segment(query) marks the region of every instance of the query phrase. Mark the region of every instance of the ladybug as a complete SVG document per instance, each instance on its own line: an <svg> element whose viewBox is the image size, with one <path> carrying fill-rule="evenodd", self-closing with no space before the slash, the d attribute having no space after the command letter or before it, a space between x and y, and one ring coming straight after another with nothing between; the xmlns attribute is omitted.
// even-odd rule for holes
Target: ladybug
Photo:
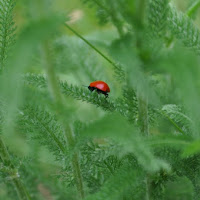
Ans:
<svg viewBox="0 0 200 200"><path fill-rule="evenodd" d="M95 90L99 93L101 93L105 95L107 99L108 95L109 91L110 93L110 89L108 85L108 84L102 81L98 80L98 81L91 82L89 86L88 85L88 89L92 92Z"/></svg>

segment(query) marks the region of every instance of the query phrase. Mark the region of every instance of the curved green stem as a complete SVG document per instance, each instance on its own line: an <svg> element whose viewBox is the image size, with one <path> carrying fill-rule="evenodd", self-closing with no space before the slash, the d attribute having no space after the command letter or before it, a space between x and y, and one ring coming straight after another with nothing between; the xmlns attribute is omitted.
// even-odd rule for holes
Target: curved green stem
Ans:
<svg viewBox="0 0 200 200"><path fill-rule="evenodd" d="M144 135L145 136L149 136L149 132L148 119L148 102L147 97L145 98L146 97L141 97L139 94L138 99L138 105L139 117L138 121L139 121L141 131Z"/></svg>
<svg viewBox="0 0 200 200"><path fill-rule="evenodd" d="M144 95L140 93L138 93L138 111L139 115L138 120L140 127L141 132L144 136L148 137L149 135L148 113L148 97L145 93ZM143 38L140 36L142 35L141 32L142 32L144 28L145 12L146 0L140 0L139 3L137 13L137 20L138 28L136 44L139 54L140 56L141 52L143 42ZM150 200L150 185L151 185L149 176L150 175L146 174L145 181L146 191L145 196L145 200ZM143 57L139 56L143 64Z"/></svg>
<svg viewBox="0 0 200 200"><path fill-rule="evenodd" d="M137 17L139 28L142 28L144 23L145 15L146 1L147 0L139 0L139 3L137 11Z"/></svg>
<svg viewBox="0 0 200 200"><path fill-rule="evenodd" d="M177 130L180 130L178 131L182 133L185 134L185 132L172 120L168 115L163 112L159 112L172 123Z"/></svg>
<svg viewBox="0 0 200 200"><path fill-rule="evenodd" d="M48 43L47 40L44 44L44 51L45 67L48 83L49 89L55 102L56 107L56 111L66 135L68 144L70 149L74 150L75 143L72 132L72 130L68 124L65 120L65 106L59 86L55 73L51 55L50 50L50 48ZM78 153L74 151L72 159L72 166L74 174L74 176L77 188L82 199L84 198L83 182L78 158Z"/></svg>
<svg viewBox="0 0 200 200"><path fill-rule="evenodd" d="M118 64L113 61L107 56L99 50L86 39L78 33L71 27L66 23L65 22L65 26L70 30L77 36L82 40L95 51L100 55L109 63L114 67L115 72L119 73L117 74L118 78L120 81L125 80L125 73L124 71L119 64ZM118 75L119 74L121 75Z"/></svg>
<svg viewBox="0 0 200 200"><path fill-rule="evenodd" d="M188 8L187 13L187 14L190 18L194 12L195 13L200 6L200 0L195 0L197 1L193 1L195 2Z"/></svg>
<svg viewBox="0 0 200 200"><path fill-rule="evenodd" d="M65 26L77 36L82 40L94 50L106 60L112 65L116 67L117 67L117 66L114 61L113 61L104 54L93 45L86 39L78 33L70 26L66 23L65 22Z"/></svg>

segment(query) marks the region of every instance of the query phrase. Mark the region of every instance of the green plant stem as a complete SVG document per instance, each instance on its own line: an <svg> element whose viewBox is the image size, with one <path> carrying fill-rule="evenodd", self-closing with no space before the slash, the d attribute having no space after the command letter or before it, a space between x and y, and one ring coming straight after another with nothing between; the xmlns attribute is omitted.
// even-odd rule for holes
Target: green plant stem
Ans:
<svg viewBox="0 0 200 200"><path fill-rule="evenodd" d="M163 112L159 112L172 123L177 130L185 135L185 133L173 120L166 114Z"/></svg>
<svg viewBox="0 0 200 200"><path fill-rule="evenodd" d="M150 190L149 182L149 178L147 174L145 182L147 183L145 183L146 187L146 200L149 200L150 199L149 195L150 193L149 189Z"/></svg>
<svg viewBox="0 0 200 200"><path fill-rule="evenodd" d="M56 112L64 129L67 139L68 144L70 149L74 150L75 142L72 134L72 130L68 124L65 120L65 113L66 115L65 108L65 104L64 104L62 95L60 91L59 85L55 74L50 49L48 42L46 41L44 44L44 50L45 68L47 76L48 84L49 89L54 100L56 105ZM74 151L72 159L72 166L74 174L77 189L79 193L81 198L83 199L84 197L83 183L79 162L78 157L78 153Z"/></svg>
<svg viewBox="0 0 200 200"><path fill-rule="evenodd" d="M65 22L65 26L70 30L77 36L82 40L89 46L94 50L100 55L109 63L113 66L115 71L120 72L120 75L118 75L118 79L121 81L124 81L125 79L125 73L124 71L119 64L118 64L113 61L103 53L99 50L87 40L82 36L78 33L71 27L66 23Z"/></svg>
<svg viewBox="0 0 200 200"><path fill-rule="evenodd" d="M139 115L138 119L140 127L141 132L143 135L148 137L149 135L148 117L148 98L143 96L139 94L138 97L138 109ZM146 195L145 200L150 200L150 179L148 174L147 173L145 180L146 191Z"/></svg>
<svg viewBox="0 0 200 200"><path fill-rule="evenodd" d="M80 169L79 159L78 158L78 154L76 153L74 153L72 161L74 173L75 174L75 178L77 187L77 189L79 192L82 199L84 198L84 193L82 177Z"/></svg>
<svg viewBox="0 0 200 200"><path fill-rule="evenodd" d="M115 67L118 67L116 63L109 58L99 50L86 39L78 33L70 26L66 23L65 22L65 26L77 36L82 40L89 46L94 50L106 60L112 65Z"/></svg>
<svg viewBox="0 0 200 200"><path fill-rule="evenodd" d="M147 136L149 135L148 120L148 98L144 95L138 94L138 98L139 120L140 128L142 133ZM139 2L138 17L138 24L140 24L139 28L138 28L136 45L139 53L140 54L142 46L142 41L143 43L141 36L141 31L143 30L143 26L145 14L145 10L146 0L140 0ZM140 58L143 63L142 57L140 57Z"/></svg>
<svg viewBox="0 0 200 200"><path fill-rule="evenodd" d="M148 101L147 97L143 97L139 96L138 99L138 103L139 117L139 121L140 127L142 134L146 135L144 136L149 136L148 118Z"/></svg>
<svg viewBox="0 0 200 200"><path fill-rule="evenodd" d="M145 93L143 96L140 92L138 95L138 112L139 114L138 119L140 127L141 133L145 136L149 136L148 116L148 98ZM141 55L141 50L143 41L142 34L141 34L144 29L145 11L146 4L146 0L140 0L139 3L137 16L138 24L138 28L136 44L139 54L141 60L143 63L143 58ZM148 200L150 200L150 186L149 175L147 174L145 179L146 191L146 195L145 199Z"/></svg>
<svg viewBox="0 0 200 200"><path fill-rule="evenodd" d="M195 0L197 1L194 1L192 5L188 8L187 13L187 14L190 18L194 12L195 13L200 6L200 0Z"/></svg>
<svg viewBox="0 0 200 200"><path fill-rule="evenodd" d="M137 11L138 12L137 15L138 16L137 21L138 19L139 28L142 28L144 23L145 15L146 1L147 0L139 0L139 3Z"/></svg>
<svg viewBox="0 0 200 200"><path fill-rule="evenodd" d="M18 196L20 200L29 200L31 199L29 194L28 193L26 189L21 181L17 171L18 170L14 168L16 167L12 164L9 153L6 146L5 145L2 139L0 137L0 157L3 162L4 165L8 167L9 167L9 175L12 179L12 184L13 184L15 189L17 192Z"/></svg>

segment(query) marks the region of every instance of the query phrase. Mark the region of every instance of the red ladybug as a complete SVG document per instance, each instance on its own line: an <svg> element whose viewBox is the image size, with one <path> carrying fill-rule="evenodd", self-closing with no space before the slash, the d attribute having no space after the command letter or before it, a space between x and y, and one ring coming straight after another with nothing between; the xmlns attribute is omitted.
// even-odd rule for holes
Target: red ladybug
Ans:
<svg viewBox="0 0 200 200"><path fill-rule="evenodd" d="M107 98L108 96L109 91L110 93L110 89L108 85L106 85L108 84L102 81L93 81L95 82L91 82L89 86L88 87L88 88L91 92L95 90L99 93L101 93L105 95Z"/></svg>

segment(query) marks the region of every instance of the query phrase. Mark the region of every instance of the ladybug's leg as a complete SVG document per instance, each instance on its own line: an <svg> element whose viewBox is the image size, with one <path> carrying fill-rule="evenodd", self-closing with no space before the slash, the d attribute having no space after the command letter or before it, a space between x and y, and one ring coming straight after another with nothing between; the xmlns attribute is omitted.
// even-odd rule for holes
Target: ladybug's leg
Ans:
<svg viewBox="0 0 200 200"><path fill-rule="evenodd" d="M97 93L99 94L100 93L104 95L105 95L106 99L108 96L107 92L105 92L101 90L97 89Z"/></svg>
<svg viewBox="0 0 200 200"><path fill-rule="evenodd" d="M108 97L108 93L103 91L100 91L101 93L105 95L106 99Z"/></svg>
<svg viewBox="0 0 200 200"><path fill-rule="evenodd" d="M88 89L92 92L96 89L93 87L88 86Z"/></svg>
<svg viewBox="0 0 200 200"><path fill-rule="evenodd" d="M102 91L98 89L96 89L96 90L98 94L102 93Z"/></svg>

